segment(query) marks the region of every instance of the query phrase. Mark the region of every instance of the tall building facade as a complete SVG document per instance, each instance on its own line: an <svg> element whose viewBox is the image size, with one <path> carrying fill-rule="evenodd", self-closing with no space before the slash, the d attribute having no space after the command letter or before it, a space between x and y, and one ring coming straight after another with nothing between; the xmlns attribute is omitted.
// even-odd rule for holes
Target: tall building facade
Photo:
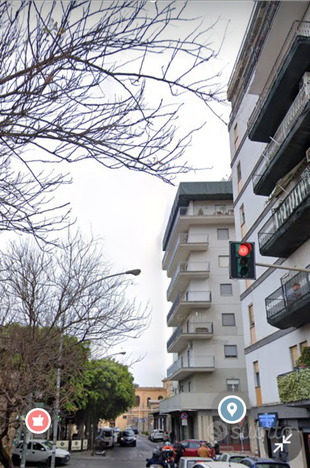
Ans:
<svg viewBox="0 0 310 468"><path fill-rule="evenodd" d="M257 267L256 280L240 280L242 313L244 330L246 365L253 420L257 421L260 455L289 460L292 468L310 467L310 369L306 367L310 341L310 274L299 270L310 266L310 170L310 9L309 2L289 2L255 2L252 14L228 87L228 98L233 106L229 124L236 233L238 240L255 242L256 263L296 268L296 271L262 266ZM292 426L294 435L291 444L284 444L283 449L274 452L280 435L286 433L288 426ZM267 419L274 428L274 439L270 434L270 429L264 428Z"/></svg>
<svg viewBox="0 0 310 468"><path fill-rule="evenodd" d="M170 415L172 428L177 439L196 438L210 438L211 434L208 429L214 421L218 421L217 405L220 396L233 392L247 394L243 336L238 284L228 278L229 240L235 238L232 186L230 181L181 183L178 189L164 235L163 244L164 253L162 266L171 280L167 292L167 299L172 304L167 316L167 324L171 329L171 335L167 343L167 351L173 354L173 364L167 369L167 378L175 383L175 394L160 403L160 412ZM236 448L240 448L240 438L230 438L230 427L227 437L220 443ZM244 440L244 448L249 449L248 440Z"/></svg>

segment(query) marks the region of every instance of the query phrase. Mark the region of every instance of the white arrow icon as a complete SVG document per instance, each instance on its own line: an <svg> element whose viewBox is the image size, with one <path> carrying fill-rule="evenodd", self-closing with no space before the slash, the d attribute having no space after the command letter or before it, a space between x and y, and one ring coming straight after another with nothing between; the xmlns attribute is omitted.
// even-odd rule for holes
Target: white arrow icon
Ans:
<svg viewBox="0 0 310 468"><path fill-rule="evenodd" d="M283 451L284 445L285 444L289 444L292 442L288 440L292 437L292 434L288 435L287 437L283 436L282 437L282 441L281 443L277 443L274 445L279 446L272 452L275 453L279 450Z"/></svg>

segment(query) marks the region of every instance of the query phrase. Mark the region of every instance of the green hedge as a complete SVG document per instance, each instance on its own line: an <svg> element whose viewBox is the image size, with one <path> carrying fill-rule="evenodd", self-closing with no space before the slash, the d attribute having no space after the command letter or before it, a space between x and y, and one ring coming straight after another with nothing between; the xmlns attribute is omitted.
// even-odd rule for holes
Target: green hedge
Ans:
<svg viewBox="0 0 310 468"><path fill-rule="evenodd" d="M280 401L283 403L292 402L303 400L310 399L310 368L296 370L288 374L278 376L277 378Z"/></svg>

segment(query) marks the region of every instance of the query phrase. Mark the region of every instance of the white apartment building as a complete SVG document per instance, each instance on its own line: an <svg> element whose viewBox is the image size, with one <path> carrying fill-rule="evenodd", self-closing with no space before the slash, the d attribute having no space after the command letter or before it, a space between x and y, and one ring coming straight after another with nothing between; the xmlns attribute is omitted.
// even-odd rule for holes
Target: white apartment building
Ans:
<svg viewBox="0 0 310 468"><path fill-rule="evenodd" d="M167 324L172 330L167 345L168 352L173 353L174 361L167 371L167 378L176 382L176 394L160 402L160 411L171 416L172 428L178 440L189 438L206 438L210 440L208 429L212 422L219 421L217 405L224 396L233 392L246 398L247 392L243 338L238 283L229 279L228 272L229 257L228 253L229 239L235 240L232 192L232 185L230 181L221 182L203 182L181 183L178 189L165 232L163 242L164 255L162 266L171 280L167 293L167 300L172 303L167 319ZM230 433L232 425L225 440L221 440L221 446L226 445L240 450L240 438L232 440ZM244 450L249 449L249 442L247 438L244 442ZM244 427L248 426L245 420Z"/></svg>
<svg viewBox="0 0 310 468"><path fill-rule="evenodd" d="M310 2L255 2L252 14L228 87L228 98L232 105L232 110L229 124L236 233L237 240L255 242L256 262L301 268L310 267L310 149L310 40ZM310 345L310 278L309 273L264 267L257 267L256 281L240 280L242 313L244 332L246 365L252 416L260 427L260 455L289 460L292 468L310 467L310 368L302 369L297 360L302 350ZM285 444L281 450L274 452L283 428L289 426L295 428L292 444ZM278 416L278 427L273 435L263 426L266 419L275 421Z"/></svg>

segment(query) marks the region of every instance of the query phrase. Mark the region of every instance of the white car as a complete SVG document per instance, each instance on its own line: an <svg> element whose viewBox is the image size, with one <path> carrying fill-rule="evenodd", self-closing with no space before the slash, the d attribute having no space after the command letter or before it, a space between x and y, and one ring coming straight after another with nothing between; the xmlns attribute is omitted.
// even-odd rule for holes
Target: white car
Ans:
<svg viewBox="0 0 310 468"><path fill-rule="evenodd" d="M217 460L219 461L223 461L240 463L242 459L246 458L250 455L239 453L221 453L218 458Z"/></svg>
<svg viewBox="0 0 310 468"><path fill-rule="evenodd" d="M164 440L164 432L161 430L155 430L151 433L150 438L151 442L162 441Z"/></svg>
<svg viewBox="0 0 310 468"><path fill-rule="evenodd" d="M213 459L211 458L204 458L200 457L196 456L198 457L181 457L179 461L178 468L193 468L193 465L198 464L196 463L201 462L208 461L213 462Z"/></svg>
<svg viewBox="0 0 310 468"><path fill-rule="evenodd" d="M192 468L241 468L242 465L238 463L230 462L213 461L211 462L203 462L194 464Z"/></svg>
<svg viewBox="0 0 310 468"><path fill-rule="evenodd" d="M49 467L52 455L52 450L53 446L52 443L46 440L30 440L27 446L26 457L26 461L35 463L46 462L46 460ZM67 464L70 460L70 453L64 449L56 448L56 464ZM19 465L21 460L22 454L23 442L21 441L14 448L12 452L12 461L14 465Z"/></svg>

